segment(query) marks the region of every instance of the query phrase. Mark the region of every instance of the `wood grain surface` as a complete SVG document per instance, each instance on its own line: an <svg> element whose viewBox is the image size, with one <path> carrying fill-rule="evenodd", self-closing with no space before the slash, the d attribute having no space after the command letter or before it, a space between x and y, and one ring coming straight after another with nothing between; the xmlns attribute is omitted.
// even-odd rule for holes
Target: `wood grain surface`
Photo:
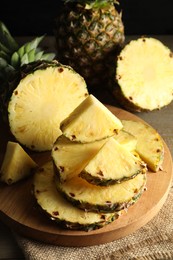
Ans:
<svg viewBox="0 0 173 260"><path fill-rule="evenodd" d="M84 231L73 231L62 229L55 223L49 219L39 210L32 194L32 175L31 177L10 186L0 183L0 217L2 221L15 231L29 238L56 245L69 246L83 246L96 245L109 242L127 236L143 226L151 220L159 211L163 205L167 197L171 183L173 166L170 152L166 144L164 142L165 152L163 166L163 170L156 173L148 172L147 177L147 189L135 205L131 206L128 211L123 214L119 219L108 225L98 230L86 232ZM7 141L9 140L13 140L9 130L0 121L0 157L1 163L3 158ZM118 118L123 119L142 120L133 114L112 106L107 106ZM50 153L37 153L35 152L30 154L37 162L40 166L50 159Z"/></svg>

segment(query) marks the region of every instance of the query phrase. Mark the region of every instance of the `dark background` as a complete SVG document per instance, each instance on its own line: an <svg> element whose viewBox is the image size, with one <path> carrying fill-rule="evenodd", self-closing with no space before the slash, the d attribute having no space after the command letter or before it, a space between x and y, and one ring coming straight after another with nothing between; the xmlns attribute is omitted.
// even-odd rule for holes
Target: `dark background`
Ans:
<svg viewBox="0 0 173 260"><path fill-rule="evenodd" d="M30 36L46 34L49 35L53 35L54 20L58 12L62 5L62 0L51 0L43 1L37 0L23 1L19 0L15 1L13 0L9 1L1 1L0 14L0 20L4 22L7 26L13 36ZM125 28L125 34L128 35L136 34L143 35L173 34L173 0L120 0L119 10L122 10L122 15Z"/></svg>

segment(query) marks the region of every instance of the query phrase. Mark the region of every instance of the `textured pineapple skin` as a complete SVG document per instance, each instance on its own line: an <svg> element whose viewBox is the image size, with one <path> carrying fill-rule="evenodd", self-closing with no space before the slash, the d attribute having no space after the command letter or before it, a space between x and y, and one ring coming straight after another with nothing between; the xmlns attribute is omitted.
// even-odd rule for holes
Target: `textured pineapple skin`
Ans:
<svg viewBox="0 0 173 260"><path fill-rule="evenodd" d="M121 212L106 214L90 212L86 212L82 210L75 207L64 198L61 193L57 191L55 184L54 179L53 165L51 161L41 167L38 169L34 176L33 187L33 193L41 212L48 216L51 220L55 222L62 227L67 229L74 230L78 230L89 231L101 228L110 223L116 219L120 216Z"/></svg>
<svg viewBox="0 0 173 260"><path fill-rule="evenodd" d="M10 185L19 181L25 178L31 174L33 170L37 168L37 165L18 143L9 141L7 144L6 150L2 164L0 172L0 180Z"/></svg>
<svg viewBox="0 0 173 260"><path fill-rule="evenodd" d="M104 8L85 9L83 5L73 4L66 4L60 15L56 18L55 38L56 36L57 57L63 64L68 64L84 77L88 85L89 91L96 91L107 86L108 82L112 78L114 77L115 69L115 58L124 44L124 26L122 20L121 14L116 10L114 5L108 5L108 7Z"/></svg>

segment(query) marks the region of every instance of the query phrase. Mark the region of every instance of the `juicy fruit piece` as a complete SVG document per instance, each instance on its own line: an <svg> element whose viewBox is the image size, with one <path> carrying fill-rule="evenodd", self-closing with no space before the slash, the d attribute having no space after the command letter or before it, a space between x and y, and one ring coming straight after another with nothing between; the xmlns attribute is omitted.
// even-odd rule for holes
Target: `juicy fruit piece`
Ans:
<svg viewBox="0 0 173 260"><path fill-rule="evenodd" d="M94 185L89 183L85 180L79 177L75 177L62 183L56 178L56 183L57 189L61 191L64 195L70 201L76 206L87 211L106 212L105 213L118 211L129 207L130 205L134 204L143 192L146 184L146 174L141 173L134 178L123 182L103 187Z"/></svg>
<svg viewBox="0 0 173 260"><path fill-rule="evenodd" d="M124 130L134 135L137 139L137 141L136 150L139 155L143 161L145 161L147 165L152 171L156 172L160 169L161 169L164 157L164 146L161 137L158 132L149 125L145 123L141 122L138 121L138 122L130 120L122 120Z"/></svg>
<svg viewBox="0 0 173 260"><path fill-rule="evenodd" d="M169 104L173 99L173 56L170 49L163 44L159 40L152 38L144 38L144 37L132 41L128 44L124 48L119 55L117 63L116 78L118 85L113 91L115 96L122 106L129 110L134 111L144 111L142 110L150 111L161 108Z"/></svg>
<svg viewBox="0 0 173 260"><path fill-rule="evenodd" d="M124 181L133 178L140 173L146 173L147 169L145 164L117 142L112 136L102 147L92 160L91 159L87 165L81 173L80 176L85 179L90 183L103 186L107 186L111 184L123 182Z"/></svg>
<svg viewBox="0 0 173 260"><path fill-rule="evenodd" d="M65 136L61 135L54 144L52 151L52 157L55 167L55 171L58 175L61 181L65 181L66 179L71 178L79 174L84 168L87 164L95 155L98 151L104 144L106 141L106 139L90 143L83 144L78 142L71 141L67 138Z"/></svg>
<svg viewBox="0 0 173 260"><path fill-rule="evenodd" d="M60 126L60 122L64 119L85 99L88 94L87 88L84 79L71 68L54 61L55 62L39 62L37 66L36 65L33 71L32 66L33 64L26 66L26 70L30 70L28 74L21 80L13 92L8 107L8 118L11 132L20 143L33 150L42 151L51 150L54 143L61 134Z"/></svg>
<svg viewBox="0 0 173 260"><path fill-rule="evenodd" d="M42 166L44 167L39 168L34 177L34 186L33 191L36 199L41 208L52 220L57 222L62 226L68 229L72 229L88 231L97 229L102 227L108 224L117 218L120 214L119 212L115 213L106 214L102 214L91 212L86 212L82 210L75 207L64 198L61 193L57 191L56 186L54 180L53 165L51 161L46 164Z"/></svg>
<svg viewBox="0 0 173 260"><path fill-rule="evenodd" d="M133 135L122 129L122 130L119 131L117 135L114 136L115 140L119 142L117 143L119 143L125 148L130 151L135 151L136 149L137 142L137 138Z"/></svg>
<svg viewBox="0 0 173 260"><path fill-rule="evenodd" d="M96 98L90 94L65 120L61 122L60 128L66 137L73 141L78 141L82 143L87 143L92 142L106 138L114 135L122 128L122 124L120 120L115 116Z"/></svg>
<svg viewBox="0 0 173 260"><path fill-rule="evenodd" d="M0 172L0 180L8 184L9 185L18 182L18 181L23 179L30 175L33 169L34 169L38 166L37 165L33 160L24 150L18 143L9 141L7 144L6 150Z"/></svg>
<svg viewBox="0 0 173 260"><path fill-rule="evenodd" d="M57 49L57 56L59 61L65 64L68 64L84 77L90 90L100 90L100 86L106 87L111 75L114 78L115 58L124 42L125 37L124 34L124 27L121 14L116 9L114 4L117 4L117 1L78 1L64 1L65 3L64 7L57 17L55 27L55 34Z"/></svg>

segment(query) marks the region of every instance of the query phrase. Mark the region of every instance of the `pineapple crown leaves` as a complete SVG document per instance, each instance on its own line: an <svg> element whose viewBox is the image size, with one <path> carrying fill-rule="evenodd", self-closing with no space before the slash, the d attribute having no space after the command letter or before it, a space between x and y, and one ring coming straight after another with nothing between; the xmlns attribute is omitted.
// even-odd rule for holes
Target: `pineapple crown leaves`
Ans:
<svg viewBox="0 0 173 260"><path fill-rule="evenodd" d="M72 3L78 3L82 5L85 5L85 9L101 8L103 8L109 6L110 4L114 5L112 4L118 4L120 3L116 0L84 0L86 1L80 0L64 0L65 4Z"/></svg>
<svg viewBox="0 0 173 260"><path fill-rule="evenodd" d="M56 55L54 54L56 53L46 53L40 48L38 46L45 36L45 35L36 38L29 42L28 42L20 47L13 37L11 35L9 31L4 23L0 21L0 69L2 66L5 70L4 64L9 67L7 68L12 67L17 70L25 64L38 60L46 60L50 61L54 59Z"/></svg>

